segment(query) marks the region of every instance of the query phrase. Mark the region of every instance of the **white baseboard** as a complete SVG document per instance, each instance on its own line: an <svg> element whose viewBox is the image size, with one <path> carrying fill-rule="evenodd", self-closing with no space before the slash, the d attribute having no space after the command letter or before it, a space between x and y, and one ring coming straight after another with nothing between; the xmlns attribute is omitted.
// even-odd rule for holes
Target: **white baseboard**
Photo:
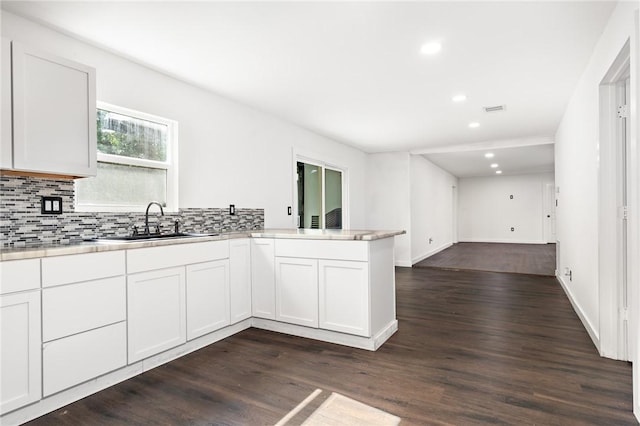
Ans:
<svg viewBox="0 0 640 426"><path fill-rule="evenodd" d="M252 320L252 327L276 332L338 344L372 351L376 350L392 335L398 330L398 323L396 319L392 321L384 327L375 335L369 338L337 332L313 328L266 319L253 317Z"/></svg>
<svg viewBox="0 0 640 426"><path fill-rule="evenodd" d="M562 276L556 274L556 277L569 300L574 310L578 316L590 337L599 353L600 353L600 349L599 332L588 319L586 315L580 305L575 299L572 294L570 289Z"/></svg>
<svg viewBox="0 0 640 426"><path fill-rule="evenodd" d="M480 238L460 238L458 242L462 243L467 242L490 243L498 243L519 244L549 244L545 241L541 240L518 240L502 239Z"/></svg>
<svg viewBox="0 0 640 426"><path fill-rule="evenodd" d="M412 266L411 262L405 261L395 261L395 266L400 267L412 267Z"/></svg>
<svg viewBox="0 0 640 426"><path fill-rule="evenodd" d="M412 259L412 265L417 263L442 251L452 246L454 244L452 243L447 243L437 248L427 252L424 254Z"/></svg>

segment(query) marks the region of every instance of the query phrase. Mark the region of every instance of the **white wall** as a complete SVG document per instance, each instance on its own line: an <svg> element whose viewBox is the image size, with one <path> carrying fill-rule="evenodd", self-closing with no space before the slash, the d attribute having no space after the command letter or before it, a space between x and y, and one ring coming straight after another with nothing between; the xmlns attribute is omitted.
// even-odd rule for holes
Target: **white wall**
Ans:
<svg viewBox="0 0 640 426"><path fill-rule="evenodd" d="M631 244L633 258L638 259L638 224L639 220L638 201L640 197L637 178L640 161L638 146L638 58L639 52L637 27L638 2L620 2L612 14L576 87L555 136L556 184L559 188L557 216L557 238L560 244L559 271L570 268L572 272L572 280L565 276L558 277L589 333L601 352L606 354L609 349L601 347L602 318L601 306L605 301L600 287L610 285L611 277L600 277L599 260L600 235L599 230L599 187L600 159L599 150L609 148L601 145L599 122L599 86L608 70L627 41L631 40L631 140L631 173L635 178L629 206L631 214L629 224L633 231ZM638 262L632 262L630 288L633 295L638 296ZM634 361L634 406L637 417L640 412L638 401L638 363ZM637 300L635 306L631 314L634 318L638 315ZM616 312L604 312L607 317L616 316ZM632 343L638 330L632 330Z"/></svg>
<svg viewBox="0 0 640 426"><path fill-rule="evenodd" d="M414 264L452 245L453 241L454 214L453 207L454 203L453 196L454 187L458 185L458 179L449 173L443 170L420 155L410 155L410 166L411 236L411 247L412 263Z"/></svg>
<svg viewBox="0 0 640 426"><path fill-rule="evenodd" d="M510 175L459 179L458 194L458 241L473 242L536 243L546 243L544 228L545 215L544 208L545 184L555 182L552 172L543 174Z"/></svg>
<svg viewBox="0 0 640 426"><path fill-rule="evenodd" d="M405 230L407 234L395 237L395 263L399 266L411 266L411 237L410 184L410 159L408 153L380 153L368 155L368 178L366 189L368 203L367 228L372 229L388 229Z"/></svg>
<svg viewBox="0 0 640 426"><path fill-rule="evenodd" d="M293 148L313 153L318 159L348 168L349 177L349 219L351 228L365 227L365 198L366 154L271 116L170 77L30 21L2 11L2 35L60 56L93 66L97 69L97 99L102 101L179 121L179 207L223 207L231 203L239 207L264 208L266 227L295 227L294 216L287 216L287 206L293 206Z"/></svg>
<svg viewBox="0 0 640 426"><path fill-rule="evenodd" d="M452 187L456 185L457 179L421 156L407 153L379 153L368 155L369 175L367 187L368 213L367 227L373 229L402 229L406 231L405 235L395 236L395 265L409 267L421 260L451 245L453 236ZM433 242L429 244L428 238L432 238Z"/></svg>

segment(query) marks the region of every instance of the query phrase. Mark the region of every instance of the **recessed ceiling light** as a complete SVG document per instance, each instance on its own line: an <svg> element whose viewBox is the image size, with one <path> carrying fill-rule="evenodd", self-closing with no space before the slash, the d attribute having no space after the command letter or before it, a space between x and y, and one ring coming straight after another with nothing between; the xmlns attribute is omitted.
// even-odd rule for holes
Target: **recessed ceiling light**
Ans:
<svg viewBox="0 0 640 426"><path fill-rule="evenodd" d="M442 47L440 43L436 41L434 41L423 44L421 48L421 52L422 54L431 55L437 53L441 50Z"/></svg>
<svg viewBox="0 0 640 426"><path fill-rule="evenodd" d="M472 122L467 125L471 128L475 128L479 127L480 123L476 122Z"/></svg>
<svg viewBox="0 0 640 426"><path fill-rule="evenodd" d="M497 170L496 173L497 174L502 174L502 171L501 170Z"/></svg>
<svg viewBox="0 0 640 426"><path fill-rule="evenodd" d="M494 156L494 154L490 152L486 153L484 156L487 158L493 158Z"/></svg>
<svg viewBox="0 0 640 426"><path fill-rule="evenodd" d="M499 165L496 163L494 163L489 166L492 168L497 168Z"/></svg>
<svg viewBox="0 0 640 426"><path fill-rule="evenodd" d="M455 102L463 102L467 99L466 95L462 94L460 94L452 97L452 101Z"/></svg>

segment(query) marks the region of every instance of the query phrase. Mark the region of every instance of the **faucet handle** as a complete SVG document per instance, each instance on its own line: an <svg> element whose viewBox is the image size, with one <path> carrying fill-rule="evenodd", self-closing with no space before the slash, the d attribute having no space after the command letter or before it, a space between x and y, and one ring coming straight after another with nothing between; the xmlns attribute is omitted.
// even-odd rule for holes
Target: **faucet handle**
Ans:
<svg viewBox="0 0 640 426"><path fill-rule="evenodd" d="M178 234L179 232L180 234L180 224L181 222L179 218L174 221L174 233Z"/></svg>
<svg viewBox="0 0 640 426"><path fill-rule="evenodd" d="M135 236L139 235L139 231L137 226L136 225L132 225L130 228L132 237L133 236Z"/></svg>

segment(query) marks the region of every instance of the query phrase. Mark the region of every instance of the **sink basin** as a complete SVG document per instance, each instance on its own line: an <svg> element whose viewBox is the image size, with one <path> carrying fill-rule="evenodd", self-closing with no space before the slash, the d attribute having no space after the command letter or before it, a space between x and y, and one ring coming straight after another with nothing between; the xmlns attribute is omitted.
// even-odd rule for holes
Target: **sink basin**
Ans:
<svg viewBox="0 0 640 426"><path fill-rule="evenodd" d="M181 238L197 237L216 236L220 233L173 233L169 234L144 234L125 236L120 236L104 237L88 239L86 241L107 243L122 242L129 242L150 241Z"/></svg>

